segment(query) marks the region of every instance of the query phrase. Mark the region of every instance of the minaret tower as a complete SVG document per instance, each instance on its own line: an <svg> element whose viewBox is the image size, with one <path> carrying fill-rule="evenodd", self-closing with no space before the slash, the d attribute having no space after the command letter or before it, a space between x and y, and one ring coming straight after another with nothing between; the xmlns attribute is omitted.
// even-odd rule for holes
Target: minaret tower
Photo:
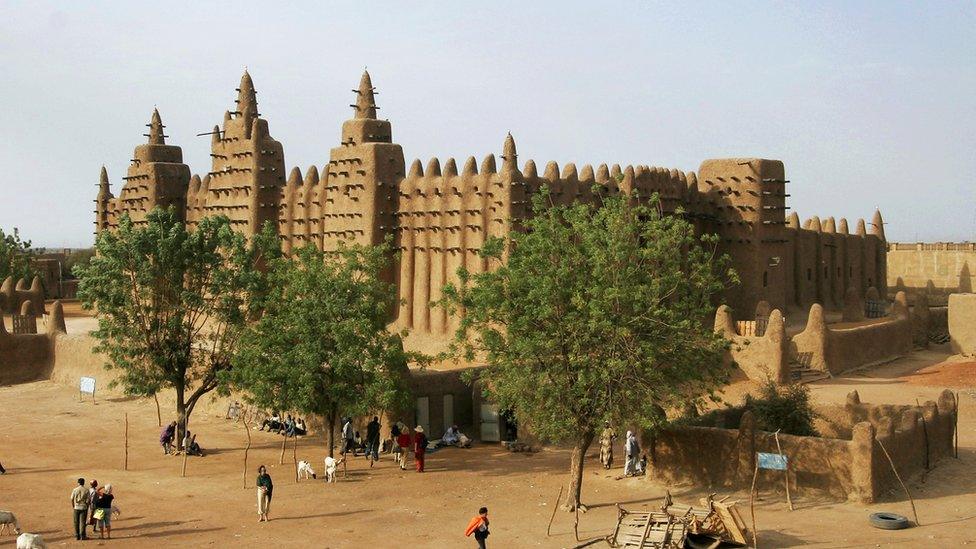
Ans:
<svg viewBox="0 0 976 549"><path fill-rule="evenodd" d="M268 121L260 117L255 91L251 77L245 69L239 85L235 111L225 112L223 128L215 127L212 139L212 168L205 208L207 216L223 215L230 218L234 230L250 236L260 231L266 222L272 223L277 231L278 203L285 181L285 172L282 145L269 135Z"/></svg>
<svg viewBox="0 0 976 549"><path fill-rule="evenodd" d="M117 200L117 215L128 214L135 225L145 225L147 214L156 207L174 208L181 220L185 217L186 195L190 177L189 167L183 163L181 147L166 144L163 124L158 110L154 108L149 125L149 134L144 134L148 139L148 143L136 146L127 174L124 178L125 183Z"/></svg>
<svg viewBox="0 0 976 549"><path fill-rule="evenodd" d="M100 172L99 190L95 200L96 206L95 212L96 216L95 224L96 228L95 235L114 227L115 219L114 211L115 207L115 199L110 189L110 185L106 168L103 165Z"/></svg>
<svg viewBox="0 0 976 549"><path fill-rule="evenodd" d="M333 148L324 178L323 231L323 249L329 251L336 250L340 242L374 245L382 243L387 234L393 233L396 220L397 186L405 175L403 151L399 145L392 142L392 131L390 121L376 119L375 91L368 72L364 72L358 89L353 90L356 95L353 117L343 123L340 146Z"/></svg>

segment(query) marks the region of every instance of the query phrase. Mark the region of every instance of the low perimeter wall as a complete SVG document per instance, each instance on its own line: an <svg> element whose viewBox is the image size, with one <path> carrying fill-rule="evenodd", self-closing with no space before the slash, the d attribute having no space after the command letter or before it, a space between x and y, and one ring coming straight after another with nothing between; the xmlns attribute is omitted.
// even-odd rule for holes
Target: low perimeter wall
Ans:
<svg viewBox="0 0 976 549"><path fill-rule="evenodd" d="M863 503L872 503L879 495L899 486L881 446L888 451L900 475L904 478L920 473L930 467L939 459L951 454L956 409L952 392L945 390L937 402L927 402L921 406L873 406L860 403L856 392L849 396L845 410L852 425L852 440L779 435L779 446L789 459L791 488L800 493L812 491ZM754 473L757 452L779 453L774 435L757 429L754 415L748 410L743 415L738 429L703 427L673 427L658 433L651 446L650 467L651 477L667 482L748 490ZM756 484L760 490L784 491L784 472L761 470Z"/></svg>
<svg viewBox="0 0 976 549"><path fill-rule="evenodd" d="M45 334L13 334L8 332L0 314L0 385L8 385L46 379L51 371L54 361L56 340L65 334L65 326L61 302L55 302L50 315L45 317Z"/></svg>
<svg viewBox="0 0 976 549"><path fill-rule="evenodd" d="M781 384L789 382L791 365L797 364L804 368L837 374L856 368L906 355L911 352L916 338L913 327L913 319L903 292L899 292L887 316L875 319L863 319L864 303L855 296L848 296L850 302L844 315L848 319L856 318L859 311L861 318L832 325L826 323L822 306L816 303L811 307L805 329L791 338L786 336L783 316L777 309L769 312L766 332L761 336L739 334L731 310L723 304L716 313L715 330L731 342L728 356L751 380L762 381L769 378ZM928 315L924 315L927 332Z"/></svg>

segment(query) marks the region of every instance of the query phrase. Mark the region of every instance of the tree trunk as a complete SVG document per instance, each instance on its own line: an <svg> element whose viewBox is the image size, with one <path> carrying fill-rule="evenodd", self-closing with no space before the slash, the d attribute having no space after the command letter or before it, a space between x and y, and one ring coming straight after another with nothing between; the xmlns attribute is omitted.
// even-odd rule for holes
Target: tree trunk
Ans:
<svg viewBox="0 0 976 549"><path fill-rule="evenodd" d="M184 448L183 451L182 460L181 473L181 477L185 477L187 462L188 452L188 448ZM184 422L184 429L189 423Z"/></svg>
<svg viewBox="0 0 976 549"><path fill-rule="evenodd" d="M188 416L186 403L184 398L185 394L185 388L179 384L175 384L176 396L177 426L174 444L177 450L182 450Z"/></svg>
<svg viewBox="0 0 976 549"><path fill-rule="evenodd" d="M592 442L595 437L595 431L588 431L580 436L573 447L571 461L571 474L567 500L563 506L564 510L571 511L575 511L578 507L585 511L585 505L581 505L580 500L581 489L584 465L585 455Z"/></svg>
<svg viewBox="0 0 976 549"><path fill-rule="evenodd" d="M251 442L248 411L245 411L242 415L243 423L247 439L246 446L244 450L243 480L243 487L247 489L247 467L248 453L251 446Z"/></svg>
<svg viewBox="0 0 976 549"><path fill-rule="evenodd" d="M328 424L327 443L328 441L328 456L334 458L335 440L335 432L336 414L332 411L328 416L327 420Z"/></svg>

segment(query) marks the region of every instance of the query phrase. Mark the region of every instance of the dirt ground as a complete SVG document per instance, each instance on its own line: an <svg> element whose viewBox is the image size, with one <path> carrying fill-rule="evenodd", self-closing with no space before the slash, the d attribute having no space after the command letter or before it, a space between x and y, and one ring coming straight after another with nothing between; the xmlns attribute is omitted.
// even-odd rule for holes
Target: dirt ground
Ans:
<svg viewBox="0 0 976 549"><path fill-rule="evenodd" d="M9 472L0 477L0 508L15 511L24 530L42 534L52 546L74 545L68 496L78 476L112 483L123 515L114 521L113 540L82 542L90 546L154 547L163 544L173 547L475 547L474 541L463 536L464 527L481 504L490 507L492 547L574 547L572 515L557 511L550 538L545 531L559 486L566 480L569 454L562 450L548 450L535 454L510 454L493 445L464 450L446 449L428 456L428 473L400 472L386 455L372 470L362 458L350 462L348 477L330 486L319 480L296 483L290 445L280 466L280 437L252 431L253 444L248 458L247 489L241 487L244 434L241 424L200 413L191 426L209 455L189 459L186 478L180 478L181 458L164 457L157 443L159 429L153 402L103 395L95 402L80 402L74 389L47 381L0 388L0 460ZM893 532L871 529L866 518L871 512L885 510L912 516L907 500L897 492L881 503L863 506L796 493L796 511L789 512L781 496L765 486L756 508L760 547L945 547L976 543L976 395L970 382L961 392L960 459L943 459L927 476L909 482L922 526ZM948 352L928 351L849 377L827 380L812 385L816 401L841 403L850 389L857 388L863 402L910 403L936 398L943 385L923 369L944 362ZM580 535L583 540L611 532L615 519L614 502L635 509L657 507L667 487L679 502L695 502L706 490L664 485L645 479L616 480L620 469L605 473L592 458L585 473L584 498L591 510L580 516ZM254 479L257 465L266 463L276 484L270 523L256 522ZM297 458L311 460L319 473L326 452L321 437L300 439ZM129 420L129 471L122 471L124 413ZM737 493L744 516L748 522L748 494ZM0 536L0 547L13 547L14 535Z"/></svg>

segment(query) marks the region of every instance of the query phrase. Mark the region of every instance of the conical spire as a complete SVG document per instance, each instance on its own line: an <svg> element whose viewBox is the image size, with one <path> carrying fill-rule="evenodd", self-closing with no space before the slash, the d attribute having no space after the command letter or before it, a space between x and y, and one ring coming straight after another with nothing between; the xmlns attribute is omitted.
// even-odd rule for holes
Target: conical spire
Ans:
<svg viewBox="0 0 976 549"><path fill-rule="evenodd" d="M876 209L871 224L872 225L871 234L878 236L880 240L885 240L884 223L881 215L880 210Z"/></svg>
<svg viewBox="0 0 976 549"><path fill-rule="evenodd" d="M238 97L235 102L237 105L236 111L242 116L250 118L259 116L258 111L256 95L252 80L247 70L245 70L241 80L239 88L237 88L238 93Z"/></svg>
<svg viewBox="0 0 976 549"><path fill-rule="evenodd" d="M150 129L148 136L148 143L156 145L165 145L165 137L163 130L164 126L162 123L158 109L154 108L151 118L151 122L147 125Z"/></svg>
<svg viewBox="0 0 976 549"><path fill-rule="evenodd" d="M376 119L375 89L372 85L370 76L368 72L364 70L358 90L352 90L357 94L356 105L351 105L355 110L354 118L361 119Z"/></svg>
<svg viewBox="0 0 976 549"><path fill-rule="evenodd" d="M100 173L99 188L98 198L105 199L111 196L109 180L106 167L102 165Z"/></svg>
<svg viewBox="0 0 976 549"><path fill-rule="evenodd" d="M517 170L517 152L514 138L509 131L504 141L502 158L503 162L502 167L503 171L513 171Z"/></svg>

